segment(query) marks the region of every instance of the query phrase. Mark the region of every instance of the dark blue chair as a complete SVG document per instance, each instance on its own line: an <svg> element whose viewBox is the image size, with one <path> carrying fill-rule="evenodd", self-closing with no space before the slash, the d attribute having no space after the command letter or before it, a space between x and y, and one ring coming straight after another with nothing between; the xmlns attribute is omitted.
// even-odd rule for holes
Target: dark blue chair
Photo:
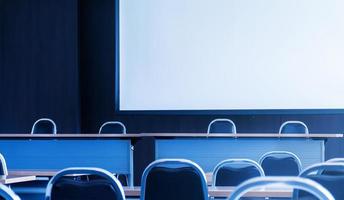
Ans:
<svg viewBox="0 0 344 200"><path fill-rule="evenodd" d="M263 169L265 173L266 176L298 176L302 169L302 167L301 160L293 153L285 151L271 151L273 152L268 152L261 157L259 161L259 163Z"/></svg>
<svg viewBox="0 0 344 200"><path fill-rule="evenodd" d="M0 163L1 161L0 166L0 176L4 175L5 176L9 175L8 174L8 171L6 161L3 155L1 153L0 156Z"/></svg>
<svg viewBox="0 0 344 200"><path fill-rule="evenodd" d="M68 168L61 171L54 176L49 182L46 189L45 200L93 200L97 199L106 200L125 200L124 192L122 186L118 180L109 172L105 170L97 168ZM83 179L78 176L75 178L65 175L74 175L72 174L87 175L98 176L99 178L95 180Z"/></svg>
<svg viewBox="0 0 344 200"><path fill-rule="evenodd" d="M279 134L309 134L309 130L305 123L304 123L300 121L287 121L282 124L279 130Z"/></svg>
<svg viewBox="0 0 344 200"><path fill-rule="evenodd" d="M248 159L229 159L221 162L214 168L213 173L213 179L212 186L236 186L245 181L251 178L263 176L265 176L264 170L261 167L258 163L252 160Z"/></svg>
<svg viewBox="0 0 344 200"><path fill-rule="evenodd" d="M205 175L202 169L196 164L191 161L182 159L161 159L163 160L158 160L150 164L145 170L142 177L141 186L141 200L208 200L208 192Z"/></svg>
<svg viewBox="0 0 344 200"><path fill-rule="evenodd" d="M270 188L275 187L282 190L281 186L288 188L292 188L308 192L309 193L316 198L320 200L335 200L335 199L328 190L316 182L305 178L295 177L286 177L288 176L280 177L259 177L248 180L240 185L235 189L231 195L228 200L240 200L247 192L265 187L269 187Z"/></svg>
<svg viewBox="0 0 344 200"><path fill-rule="evenodd" d="M212 121L211 121L209 125L208 126L207 133L231 133L236 134L237 132L235 123L232 120L228 119L216 119Z"/></svg>
<svg viewBox="0 0 344 200"><path fill-rule="evenodd" d="M117 121L108 121L110 122L106 122L100 127L99 132L99 134L126 134L126 129L125 125L121 122ZM123 186L128 186L129 184L129 180L127 175L123 174L117 174L116 176L119 180Z"/></svg>
<svg viewBox="0 0 344 200"><path fill-rule="evenodd" d="M18 196L9 188L4 185L0 184L0 199L7 200L20 200L19 196Z"/></svg>
<svg viewBox="0 0 344 200"><path fill-rule="evenodd" d="M99 134L126 134L126 129L125 125L121 122L117 121L108 121L110 122L106 122L100 127L99 132Z"/></svg>
<svg viewBox="0 0 344 200"><path fill-rule="evenodd" d="M33 126L31 132L31 134L57 134L57 128L55 122L53 120L46 118L42 118L38 120L33 124Z"/></svg>
<svg viewBox="0 0 344 200"><path fill-rule="evenodd" d="M309 167L302 172L301 171L300 177L302 177L310 179L320 184L324 187L332 194L335 199L339 200L344 199L344 192L343 188L344 182L344 163L319 163L321 164L316 164ZM296 199L305 200L310 200L317 199L308 193L303 191L295 191L294 194L294 198ZM336 173L338 172L343 172L340 174Z"/></svg>

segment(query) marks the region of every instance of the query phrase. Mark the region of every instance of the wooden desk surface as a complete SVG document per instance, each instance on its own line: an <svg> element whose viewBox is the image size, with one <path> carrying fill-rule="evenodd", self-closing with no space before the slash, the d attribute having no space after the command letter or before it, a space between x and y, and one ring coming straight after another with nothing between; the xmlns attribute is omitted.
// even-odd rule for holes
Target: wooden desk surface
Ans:
<svg viewBox="0 0 344 200"><path fill-rule="evenodd" d="M7 176L0 176L0 183L3 184L11 184L25 182L38 180L36 178L36 176L32 175L19 176L15 175L9 175Z"/></svg>
<svg viewBox="0 0 344 200"><path fill-rule="evenodd" d="M292 189L288 189L288 188L284 189L270 188L265 188L267 189L255 190L249 192L244 195L246 197L270 197L287 198L292 196ZM219 198L220 197L229 197L233 191L234 191L235 187L208 187L208 191L210 196ZM125 196L128 197L140 197L141 188L139 187L124 187Z"/></svg>
<svg viewBox="0 0 344 200"><path fill-rule="evenodd" d="M343 134L320 133L318 134L287 134L265 133L240 133L236 134L220 133L213 134L199 133L143 133L139 134L58 134L54 135L50 134L33 134L35 135L27 134L0 134L0 139L6 139L10 138L25 139L44 138L49 139L62 138L69 139L67 138L82 139L107 139L105 138L131 139L148 137L165 138L225 138L315 138L313 139L322 138L342 138Z"/></svg>

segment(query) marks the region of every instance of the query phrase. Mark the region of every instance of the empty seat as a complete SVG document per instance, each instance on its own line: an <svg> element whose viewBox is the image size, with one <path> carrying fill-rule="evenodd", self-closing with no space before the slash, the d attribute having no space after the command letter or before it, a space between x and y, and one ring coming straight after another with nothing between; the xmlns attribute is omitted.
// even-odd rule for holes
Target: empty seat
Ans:
<svg viewBox="0 0 344 200"><path fill-rule="evenodd" d="M251 178L257 177L265 175L263 170L259 165L258 163L252 160L248 159L229 159L221 162L216 166L213 172L213 181L212 185L215 186L236 186L245 181Z"/></svg>
<svg viewBox="0 0 344 200"><path fill-rule="evenodd" d="M125 125L121 122L117 121L108 121L110 122L106 122L100 127L99 132L99 134L126 134L126 129Z"/></svg>
<svg viewBox="0 0 344 200"><path fill-rule="evenodd" d="M236 134L237 132L235 123L232 120L228 119L215 119L209 123L207 133L231 133Z"/></svg>
<svg viewBox="0 0 344 200"><path fill-rule="evenodd" d="M321 164L316 164L309 167L302 172L301 171L300 177L311 179L322 185L324 187L332 194L334 198L340 200L340 199L344 199L344 191L342 187L344 184L344 163L319 163ZM296 191L294 196L301 200L305 199L309 200L317 198L313 198L309 196L311 195L307 193L302 191Z"/></svg>
<svg viewBox="0 0 344 200"><path fill-rule="evenodd" d="M124 192L122 186L118 180L109 172L105 170L97 168L68 168L61 171L54 176L48 183L45 196L45 200L93 200L97 199L106 200L125 200ZM65 177L67 175L71 175L74 174L79 174L96 176L100 177L94 180L92 180L79 178L80 176L77 178Z"/></svg>
<svg viewBox="0 0 344 200"><path fill-rule="evenodd" d="M121 122L117 121L108 121L110 122L105 122L100 128L98 133L101 134L126 134L126 129L125 125ZM124 174L117 174L116 176L123 186L128 186L129 184L129 182L128 175Z"/></svg>
<svg viewBox="0 0 344 200"><path fill-rule="evenodd" d="M309 132L308 128L305 123L304 123L300 121L287 121L282 124L279 130L279 133L282 134L288 134L286 133L293 134L309 134Z"/></svg>
<svg viewBox="0 0 344 200"><path fill-rule="evenodd" d="M260 158L259 163L263 169L264 171L266 176L298 176L301 171L302 167L300 159L293 153L285 151L273 151L265 154Z"/></svg>
<svg viewBox="0 0 344 200"><path fill-rule="evenodd" d="M264 187L271 187L275 186L280 189L282 185L287 188L291 187L291 188L303 190L311 194L315 197L320 200L333 200L335 199L328 190L316 182L308 179L297 177L289 177L286 176L282 177L259 177L248 180L243 183L236 188L233 192L229 198L229 200L238 200L248 192L257 189Z"/></svg>
<svg viewBox="0 0 344 200"><path fill-rule="evenodd" d="M31 132L31 134L56 134L57 132L57 130L55 122L53 120L46 118L42 118L38 120L33 124L33 126Z"/></svg>
<svg viewBox="0 0 344 200"><path fill-rule="evenodd" d="M145 170L142 177L141 188L141 200L208 200L208 193L205 175L201 168L196 164L191 161L182 159L161 159L163 160L158 160L150 164Z"/></svg>

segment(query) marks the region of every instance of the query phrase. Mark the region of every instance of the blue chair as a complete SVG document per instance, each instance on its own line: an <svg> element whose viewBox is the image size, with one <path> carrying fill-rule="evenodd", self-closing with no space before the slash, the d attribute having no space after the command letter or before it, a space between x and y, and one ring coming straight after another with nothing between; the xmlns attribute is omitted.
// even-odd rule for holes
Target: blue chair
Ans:
<svg viewBox="0 0 344 200"><path fill-rule="evenodd" d="M303 190L310 193L316 197L321 200L335 200L335 199L328 190L316 182L308 179L297 177L286 177L288 176L280 177L259 177L251 179L243 183L236 188L233 192L229 198L229 200L238 200L248 192L257 189L264 187L274 187L281 189L281 185L283 187Z"/></svg>
<svg viewBox="0 0 344 200"><path fill-rule="evenodd" d="M236 186L245 181L251 178L262 176L266 176L263 170L260 165L256 162L252 160L248 159L229 159L221 162L214 168L213 173L213 179L212 186Z"/></svg>
<svg viewBox="0 0 344 200"><path fill-rule="evenodd" d="M49 182L46 189L45 200L92 200L96 199L107 200L125 200L124 192L122 186L118 180L109 172L103 169L95 168L67 168L57 173ZM73 175L73 174L98 176L100 178L96 180L84 180L79 178L67 177L65 175Z"/></svg>
<svg viewBox="0 0 344 200"><path fill-rule="evenodd" d="M344 163L319 163L321 164L316 164L311 166L307 168L302 172L301 171L300 177L302 177L310 179L320 184L325 187L328 191L330 191L333 196L336 199L341 200L339 199L344 199L344 191L342 186L344 185ZM300 199L313 199L315 198L311 198L309 194L301 191L296 191L294 196L299 198ZM340 173L337 172L342 172Z"/></svg>
<svg viewBox="0 0 344 200"><path fill-rule="evenodd" d="M20 200L19 196L18 196L9 188L4 185L0 184L0 198L1 198L5 200Z"/></svg>
<svg viewBox="0 0 344 200"><path fill-rule="evenodd" d="M126 134L126 129L125 125L121 122L117 121L108 121L110 122L105 122L100 128L98 133L101 134ZM123 174L117 174L116 176L120 181L123 186L128 186L129 184L129 180L127 175Z"/></svg>
<svg viewBox="0 0 344 200"><path fill-rule="evenodd" d="M232 120L228 119L215 119L209 123L207 131L208 135L210 133L231 133L236 134L237 132L235 123Z"/></svg>
<svg viewBox="0 0 344 200"><path fill-rule="evenodd" d="M273 151L265 153L260 159L259 162L265 173L266 176L298 176L302 169L302 167L301 160L293 153L285 151Z"/></svg>
<svg viewBox="0 0 344 200"><path fill-rule="evenodd" d="M55 122L53 120L46 118L42 118L38 120L33 124L33 126L31 132L31 134L57 134L57 130Z"/></svg>
<svg viewBox="0 0 344 200"><path fill-rule="evenodd" d="M148 166L145 170L142 177L141 188L141 200L208 200L208 192L205 174L201 168L196 164L191 161L182 159L163 159L155 161Z"/></svg>
<svg viewBox="0 0 344 200"><path fill-rule="evenodd" d="M304 123L300 121L287 121L282 124L279 130L279 134L288 134L286 133L293 134L309 134L309 130L305 123Z"/></svg>
<svg viewBox="0 0 344 200"><path fill-rule="evenodd" d="M106 122L100 127L99 132L99 134L126 134L126 129L125 125L121 122L117 121L108 121L110 122Z"/></svg>
<svg viewBox="0 0 344 200"><path fill-rule="evenodd" d="M1 161L0 166L0 176L4 175L6 176L8 175L8 171L6 161L3 155L1 153L0 155L0 163Z"/></svg>

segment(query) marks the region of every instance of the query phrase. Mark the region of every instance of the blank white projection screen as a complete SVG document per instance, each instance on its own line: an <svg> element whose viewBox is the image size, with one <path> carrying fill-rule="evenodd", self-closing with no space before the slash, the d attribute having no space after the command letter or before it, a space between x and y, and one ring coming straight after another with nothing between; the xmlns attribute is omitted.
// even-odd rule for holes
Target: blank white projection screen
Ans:
<svg viewBox="0 0 344 200"><path fill-rule="evenodd" d="M237 110L294 109L344 109L344 0L120 0L120 44L120 61L119 65L120 75L120 110L126 111L185 110Z"/></svg>

